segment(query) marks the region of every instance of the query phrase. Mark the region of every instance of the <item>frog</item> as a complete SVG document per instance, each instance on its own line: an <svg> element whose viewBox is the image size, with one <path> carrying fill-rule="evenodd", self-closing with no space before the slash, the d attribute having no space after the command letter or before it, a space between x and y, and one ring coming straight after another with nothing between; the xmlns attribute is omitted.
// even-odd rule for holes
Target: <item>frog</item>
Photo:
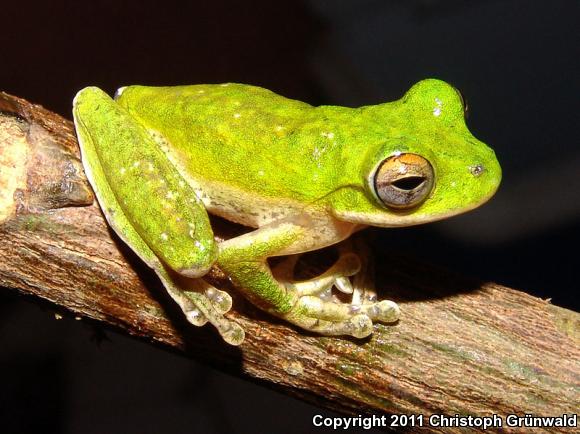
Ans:
<svg viewBox="0 0 580 434"><path fill-rule="evenodd" d="M137 85L120 87L113 98L97 87L89 86L78 92L73 101L73 117L85 171L109 226L158 276L163 286L192 325L212 324L227 343L240 346L246 336L243 327L228 314L233 305L231 294L210 284L207 274L214 265L224 272L238 292L258 308L308 332L324 336L369 337L376 323L397 324L402 313L396 302L378 299L374 288L360 283L370 279L356 280L368 262L352 248L343 248L355 233L369 226L392 228L421 224L444 219L476 208L491 198L501 182L501 168L493 150L472 135L466 124L466 105L460 92L445 81L429 77L416 83L398 100L358 107L314 105L285 97L258 86L231 83L156 87ZM334 245L340 246L337 260L327 271L307 279L293 278L298 256ZM217 216L248 228L245 232L228 239L216 240L209 215Z"/></svg>

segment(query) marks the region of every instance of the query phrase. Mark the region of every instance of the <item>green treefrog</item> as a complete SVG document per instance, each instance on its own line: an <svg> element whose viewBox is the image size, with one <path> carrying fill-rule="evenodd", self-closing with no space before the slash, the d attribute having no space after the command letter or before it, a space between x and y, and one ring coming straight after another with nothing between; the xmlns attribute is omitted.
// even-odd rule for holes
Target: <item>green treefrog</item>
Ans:
<svg viewBox="0 0 580 434"><path fill-rule="evenodd" d="M167 87L128 86L119 89L114 100L94 86L79 91L72 106L85 171L110 226L156 273L192 325L213 324L226 342L237 346L245 339L242 326L223 316L232 306L231 296L207 283L203 277L214 264L224 271L245 297L262 309L304 329L327 335L350 335L361 339L372 333L374 320L389 323L399 320L399 307L389 300L378 301L372 292L354 286L348 278L359 270L356 253L345 251L326 273L305 281L294 281L289 272L295 261L283 262L278 273L271 272L268 257L303 253L338 243L366 226L397 227L426 223L468 211L488 200L498 188L502 172L493 151L469 132L464 120L465 105L459 92L453 86L434 78L417 82L400 100L357 108L318 106L288 99L260 87L232 83ZM208 212L254 229L219 243L214 239ZM349 303L331 294L333 288L353 295Z"/></svg>

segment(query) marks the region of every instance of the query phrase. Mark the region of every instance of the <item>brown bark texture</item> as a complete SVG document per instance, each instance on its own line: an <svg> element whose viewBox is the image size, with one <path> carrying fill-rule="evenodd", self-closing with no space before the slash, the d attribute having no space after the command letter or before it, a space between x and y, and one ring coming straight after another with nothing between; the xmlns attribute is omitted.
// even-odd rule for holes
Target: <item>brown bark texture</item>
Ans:
<svg viewBox="0 0 580 434"><path fill-rule="evenodd" d="M326 408L346 414L422 414L426 416L437 413L485 416L510 414L544 416L576 413L580 407L579 384L580 364L579 315L522 292L491 283L483 283L393 255L385 264L377 264L379 296L399 302L403 316L395 326L376 325L372 337L364 340L316 336L293 327L257 310L234 293L227 279L217 268L210 272L209 281L234 295L234 306L228 316L246 329L246 341L239 347L227 346L210 326L198 328L187 323L154 275L109 229L84 176L72 123L41 107L0 92L0 285L54 306L55 311L81 317L143 339L237 375L245 377ZM426 427L427 432L465 432L462 428L445 429ZM218 232L227 235L228 225L222 223ZM559 432L563 428L552 428L545 431Z"/></svg>

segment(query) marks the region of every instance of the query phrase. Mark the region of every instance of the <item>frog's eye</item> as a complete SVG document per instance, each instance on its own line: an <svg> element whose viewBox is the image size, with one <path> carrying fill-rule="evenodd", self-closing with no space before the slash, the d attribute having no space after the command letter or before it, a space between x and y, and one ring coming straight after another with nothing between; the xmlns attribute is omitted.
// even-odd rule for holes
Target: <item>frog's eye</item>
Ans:
<svg viewBox="0 0 580 434"><path fill-rule="evenodd" d="M404 153L389 157L382 162L378 168L374 176L374 188L377 195L386 207L400 209L408 209L416 206L424 201L430 193L434 184L434 173L432 165L424 158L416 154L408 153Z"/></svg>

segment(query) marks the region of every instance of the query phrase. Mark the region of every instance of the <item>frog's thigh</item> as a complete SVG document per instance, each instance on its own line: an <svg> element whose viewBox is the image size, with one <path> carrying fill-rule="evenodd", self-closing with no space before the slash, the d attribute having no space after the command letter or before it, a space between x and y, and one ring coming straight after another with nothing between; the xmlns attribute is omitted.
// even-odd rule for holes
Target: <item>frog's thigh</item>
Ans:
<svg viewBox="0 0 580 434"><path fill-rule="evenodd" d="M240 326L225 319L223 315L231 306L231 297L227 294L214 288L201 279L186 279L179 276L164 265L138 232L124 212L107 180L94 143L94 136L103 141L103 136L89 133L87 125L94 121L90 116L84 116L76 107L74 114L86 175L92 185L100 205L110 225L122 240L149 266L153 269L160 278L169 294L172 298L181 308L190 322L195 325L202 325L209 321L219 330L225 340L232 344L240 344L243 340L244 333ZM115 104L104 96L99 102L104 106L110 106ZM90 113L91 101L86 101L85 107ZM125 122L132 122L132 119L124 119Z"/></svg>
<svg viewBox="0 0 580 434"><path fill-rule="evenodd" d="M75 98L73 113L84 165L90 182L109 221L115 218L108 209L122 210L132 227L136 227L140 238L156 256L173 269L189 277L203 276L215 261L216 247L207 212L196 194L152 137L149 131L126 110L99 89L88 87L79 92ZM103 185L112 193L106 197L99 193Z"/></svg>
<svg viewBox="0 0 580 434"><path fill-rule="evenodd" d="M137 232L127 218L118 204L114 195L106 183L99 183L95 191L102 207L106 207L106 214L109 224L121 239L150 267L155 271L171 298L178 304L190 323L201 327L208 321L216 327L226 342L235 345L240 344L244 338L244 333L240 326L227 320L223 316L231 307L232 302L229 294L219 290L210 285L202 279L188 279L178 275L162 263ZM102 175L100 165L94 159L90 167L91 177Z"/></svg>

